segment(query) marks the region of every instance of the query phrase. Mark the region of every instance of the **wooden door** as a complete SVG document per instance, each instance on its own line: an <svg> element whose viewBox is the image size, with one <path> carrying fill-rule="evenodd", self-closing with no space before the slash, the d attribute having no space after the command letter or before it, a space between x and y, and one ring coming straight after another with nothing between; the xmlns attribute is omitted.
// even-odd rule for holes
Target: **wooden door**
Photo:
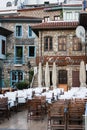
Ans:
<svg viewBox="0 0 87 130"><path fill-rule="evenodd" d="M72 87L79 87L80 86L79 75L79 71L72 71Z"/></svg>

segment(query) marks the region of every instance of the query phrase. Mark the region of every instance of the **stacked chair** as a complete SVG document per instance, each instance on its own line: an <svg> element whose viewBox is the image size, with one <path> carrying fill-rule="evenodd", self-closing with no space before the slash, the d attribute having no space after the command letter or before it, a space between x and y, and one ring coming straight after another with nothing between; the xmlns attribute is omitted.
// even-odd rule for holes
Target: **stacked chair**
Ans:
<svg viewBox="0 0 87 130"><path fill-rule="evenodd" d="M27 102L28 111L27 116L27 123L28 121L29 120L33 120L31 119L38 120L43 120L43 109L41 99L35 98L37 99L33 98L35 99L29 100Z"/></svg>
<svg viewBox="0 0 87 130"><path fill-rule="evenodd" d="M83 120L83 116L85 111L85 104L84 100L81 100L77 99L75 100L73 102L73 100L69 103L68 112L68 119L67 126L67 130L84 130Z"/></svg>
<svg viewBox="0 0 87 130"><path fill-rule="evenodd" d="M48 113L47 112L47 105L46 100L46 96L35 96L32 98L36 99L40 99L41 100L41 104L43 111L44 114Z"/></svg>
<svg viewBox="0 0 87 130"><path fill-rule="evenodd" d="M8 98L4 98L6 97L2 98L4 97L0 98L0 119L2 120L6 118L9 119L10 113L9 105L8 102Z"/></svg>
<svg viewBox="0 0 87 130"><path fill-rule="evenodd" d="M84 118L83 116L85 112L85 104L84 100L78 99L72 99L68 100L68 99L66 100L60 99L54 103L50 104L48 108L47 126L47 130L84 130Z"/></svg>
<svg viewBox="0 0 87 130"><path fill-rule="evenodd" d="M48 124L47 128L51 130L66 130L66 114L67 110L66 112L67 108L67 105L65 101L64 100L60 100L50 105L48 109Z"/></svg>

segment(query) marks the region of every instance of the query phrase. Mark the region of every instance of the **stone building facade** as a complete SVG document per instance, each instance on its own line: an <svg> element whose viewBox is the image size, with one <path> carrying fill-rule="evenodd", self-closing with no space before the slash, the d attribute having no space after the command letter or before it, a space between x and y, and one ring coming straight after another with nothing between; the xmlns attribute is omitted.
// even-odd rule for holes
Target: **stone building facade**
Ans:
<svg viewBox="0 0 87 130"><path fill-rule="evenodd" d="M10 53L9 57L6 58L9 59L5 61L4 66L4 80L8 79L10 81L9 86L13 86L15 82L18 82L22 80L27 79L28 81L28 72L29 70L27 64L29 60L31 64L34 67L38 67L38 64L41 58L44 60L44 66L43 70L44 70L46 61L51 58L53 57L54 60L56 60L58 70L65 70L61 72L67 75L66 84L70 87L79 85L79 81L78 80L78 84L74 85L72 83L72 67L74 71L75 70L79 71L79 65L81 60L84 59L85 61L85 48L82 44L82 48L81 52L79 51L72 51L73 37L75 34L75 30L78 25L78 24L66 25L68 19L69 20L67 13L71 7L71 11L70 16L72 15L74 16L78 16L80 11L81 9L81 5L73 5L69 7L64 5L51 5L47 6L44 6L32 8L17 10L18 14L13 16L7 16L0 18L1 25L8 29L9 29L14 33L9 37L7 39L7 54ZM48 36L48 42L51 36L52 38L53 46L53 50L49 51L44 51L44 37L45 37ZM65 36L65 41L67 41L67 43L66 47L62 47L63 49L66 48L66 52L65 50L62 51L58 51L58 37L60 37L61 41ZM51 61L49 62L50 66L50 79L52 78L52 63ZM32 37L29 37L29 28L30 26L30 30L35 29ZM17 55L19 55L18 50L21 50L21 60L20 58L18 63ZM38 22L42 22L42 23L34 28L33 27L33 25L38 24ZM22 31L22 35L21 36L21 32L18 34L16 32L18 29ZM52 24L54 20L55 25L50 25ZM67 19L64 19L65 15L67 16ZM16 35L20 35L20 37L16 37ZM31 54L33 49L33 57ZM76 19L72 19L76 21L77 21L77 17ZM50 81L50 85L52 85L51 81ZM60 24L63 23L62 27ZM78 57L75 59L76 55ZM67 59L70 57L72 59ZM78 61L79 57L80 59L78 63ZM64 75L62 79L64 80ZM75 13L78 14L78 15L75 15ZM39 17L40 18L35 18L35 17ZM60 23L57 26L56 24ZM30 36L31 34L31 30L30 32ZM61 49L61 45L59 48ZM74 61L74 65L73 63L72 61ZM62 11L66 10L65 11L65 12ZM37 36L35 36L36 33ZM60 58L60 60L57 59ZM61 83L63 83L62 80ZM66 63L65 61L66 58ZM59 85L59 80L58 83Z"/></svg>
<svg viewBox="0 0 87 130"><path fill-rule="evenodd" d="M4 60L4 85L5 87L7 83L9 86L13 86L14 84L14 83L22 81L26 79L27 81L29 76L28 72L29 70L28 65L28 61L30 62L32 67L36 66L36 44L38 44L36 38L35 40L35 35L33 31L32 31L30 26L35 24L36 23L41 22L42 20L38 18L34 18L21 16L5 16L7 17L2 17L0 18L1 26L7 29L8 29L13 32L10 36L7 37L6 46L6 60Z"/></svg>
<svg viewBox="0 0 87 130"><path fill-rule="evenodd" d="M47 6L38 6L34 8L29 8L19 9L18 11L19 15L31 16L36 17L36 16L42 18L43 20L43 22L52 21L62 21L60 20L68 21L72 21L70 20L74 21L78 21L79 19L79 14L82 10L82 4L68 4L56 5L58 4L50 5L50 4Z"/></svg>
<svg viewBox="0 0 87 130"><path fill-rule="evenodd" d="M71 87L79 87L80 85L79 77L80 63L83 59L84 60L86 64L85 46L85 44L82 44L82 42L80 38L77 38L76 33L76 29L79 24L78 22L65 22L61 21L63 22L52 22L39 24L35 26L32 26L33 31L34 30L38 37L38 43L37 60L37 66L41 61L43 65L43 71L44 73L45 69L46 62L48 62L50 67L50 85L52 85L52 70L53 62L55 62L57 67L57 86L59 86L61 84L67 84L68 89Z"/></svg>
<svg viewBox="0 0 87 130"><path fill-rule="evenodd" d="M32 18L32 16L35 17L35 16L39 17L43 19L43 21L47 19L45 18L49 18L46 20L50 21L48 20L53 21L54 20L54 16L60 16L61 10L62 10L61 7L56 10L52 11L53 10L49 11L48 8L44 7L38 7L36 8L30 8L26 9L18 10L19 15L31 16Z"/></svg>
<svg viewBox="0 0 87 130"><path fill-rule="evenodd" d="M13 32L3 27L0 27L0 91L1 93L1 89L4 84L4 72L3 61L5 60L6 48L6 41L7 37L11 35Z"/></svg>

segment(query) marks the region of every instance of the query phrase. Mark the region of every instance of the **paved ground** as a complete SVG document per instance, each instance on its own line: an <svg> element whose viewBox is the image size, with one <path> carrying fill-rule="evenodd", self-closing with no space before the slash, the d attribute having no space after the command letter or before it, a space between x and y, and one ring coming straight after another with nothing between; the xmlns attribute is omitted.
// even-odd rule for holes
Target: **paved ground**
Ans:
<svg viewBox="0 0 87 130"><path fill-rule="evenodd" d="M3 128L8 129L9 128L10 129L14 129L12 130L17 129L23 130L21 129L28 130L47 130L47 118L45 117L43 121L36 120L38 121L34 120L28 121L28 124L27 121L27 110L24 110L20 111L16 113L13 113L13 111L9 120L7 119L5 119L5 120L1 122L0 126L0 130L1 130L2 127L2 129L3 130Z"/></svg>

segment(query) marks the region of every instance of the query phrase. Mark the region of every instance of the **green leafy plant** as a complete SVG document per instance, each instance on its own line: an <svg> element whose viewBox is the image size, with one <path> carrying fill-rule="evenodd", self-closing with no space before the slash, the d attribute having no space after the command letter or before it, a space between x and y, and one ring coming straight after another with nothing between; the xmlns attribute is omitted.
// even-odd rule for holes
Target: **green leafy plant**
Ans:
<svg viewBox="0 0 87 130"><path fill-rule="evenodd" d="M35 71L31 70L29 72L29 87L30 85L31 84L34 73L34 72Z"/></svg>
<svg viewBox="0 0 87 130"><path fill-rule="evenodd" d="M27 89L28 87L28 83L24 81L20 82L19 82L15 84L16 88L19 90Z"/></svg>
<svg viewBox="0 0 87 130"><path fill-rule="evenodd" d="M63 18L63 11L61 11L60 14L60 18Z"/></svg>

